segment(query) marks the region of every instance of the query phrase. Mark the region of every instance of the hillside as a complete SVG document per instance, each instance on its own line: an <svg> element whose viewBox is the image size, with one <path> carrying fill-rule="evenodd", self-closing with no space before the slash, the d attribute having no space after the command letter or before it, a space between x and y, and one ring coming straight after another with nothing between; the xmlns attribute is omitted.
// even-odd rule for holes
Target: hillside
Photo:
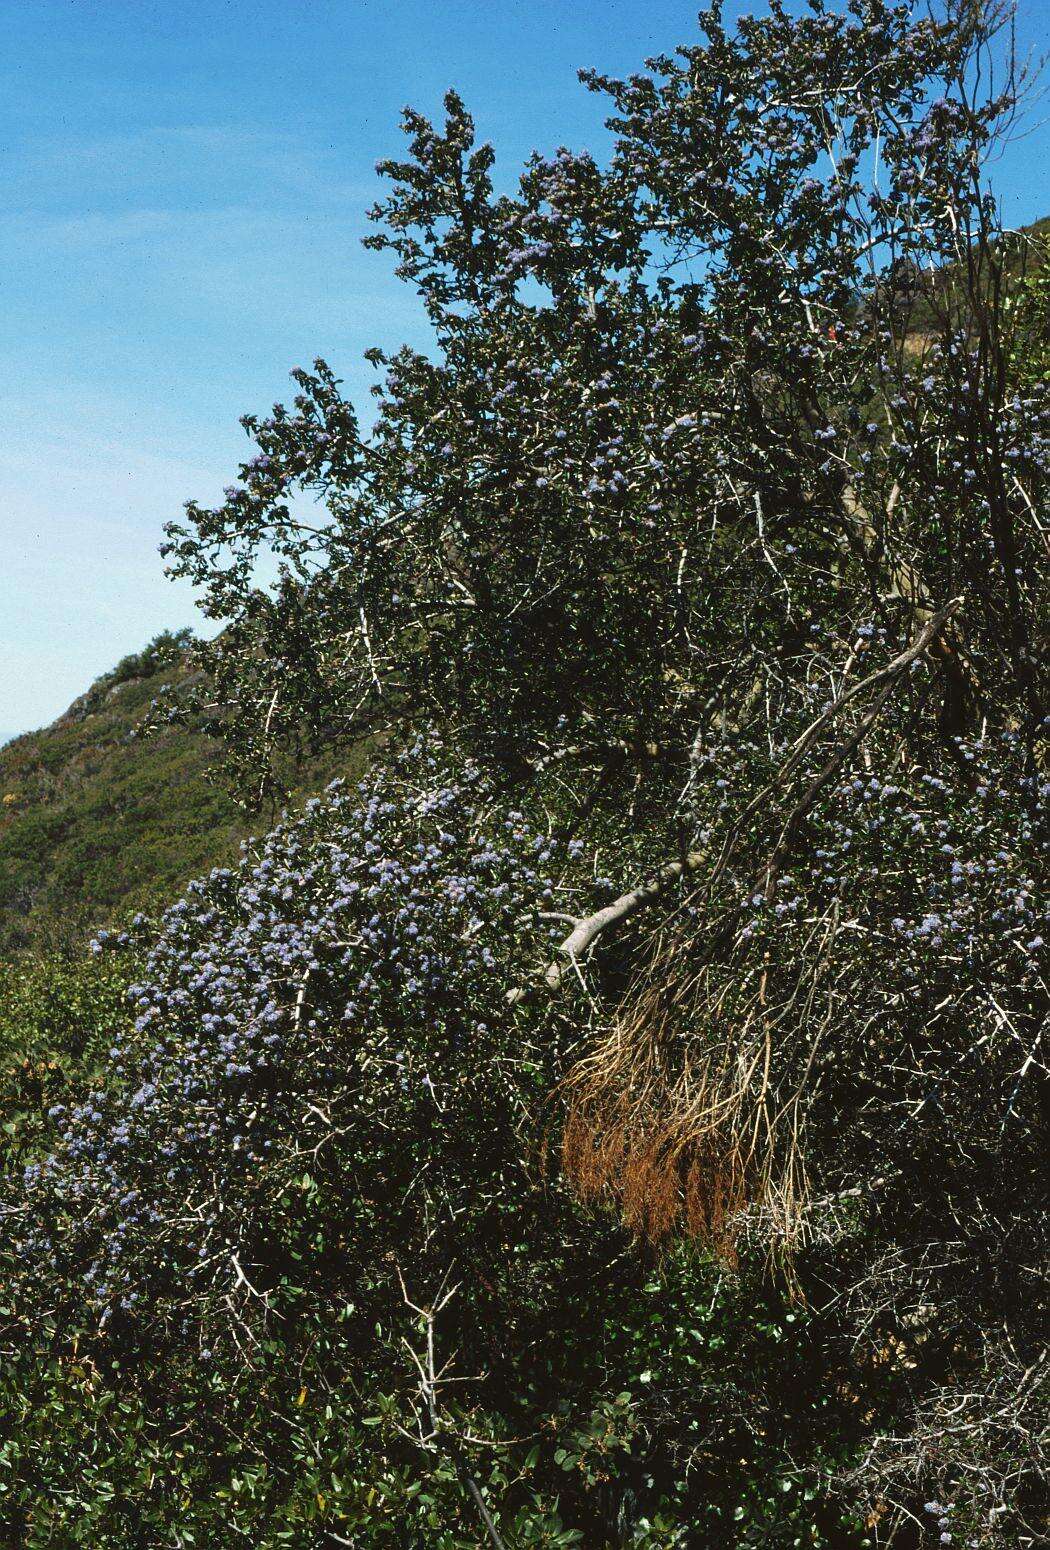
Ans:
<svg viewBox="0 0 1050 1550"><path fill-rule="evenodd" d="M75 939L125 911L172 898L187 879L234 855L241 839L254 827L268 827L268 814L253 824L209 775L217 755L211 739L180 727L139 738L135 730L163 686L188 682L188 668L177 661L174 666L155 642L99 679L50 726L18 737L0 749L0 954ZM322 785L337 771L319 760L301 772L297 784L299 796Z"/></svg>

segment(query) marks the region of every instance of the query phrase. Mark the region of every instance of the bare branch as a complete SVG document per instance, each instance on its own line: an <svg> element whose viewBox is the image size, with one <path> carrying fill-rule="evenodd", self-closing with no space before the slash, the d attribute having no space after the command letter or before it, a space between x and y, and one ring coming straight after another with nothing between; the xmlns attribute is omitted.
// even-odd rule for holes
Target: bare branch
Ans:
<svg viewBox="0 0 1050 1550"><path fill-rule="evenodd" d="M767 883L788 837L876 719L899 676L931 646L947 621L959 611L963 600L957 597L931 617L914 641L904 652L838 697L798 741L776 777L751 800L727 841L713 871L717 874L723 870L748 820L766 805L821 732L851 701L874 686L885 686L877 701L855 731L836 751L789 816L765 871ZM599 910L577 922L558 948L559 958L546 966L542 979L550 990L559 989L568 970L576 968L604 932L665 895L673 886L711 861L708 851L693 851L661 867L656 873ZM507 1002L515 1006L529 995L526 989L518 987L508 993Z"/></svg>

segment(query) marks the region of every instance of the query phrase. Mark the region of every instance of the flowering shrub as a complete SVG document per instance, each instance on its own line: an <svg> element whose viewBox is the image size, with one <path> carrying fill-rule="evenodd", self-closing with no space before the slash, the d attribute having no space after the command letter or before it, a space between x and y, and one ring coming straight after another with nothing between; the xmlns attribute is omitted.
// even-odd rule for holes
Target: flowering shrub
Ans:
<svg viewBox="0 0 1050 1550"><path fill-rule="evenodd" d="M539 1077L519 1057L526 1031L507 1028L505 988L540 913L553 903L550 841L529 831L520 814L482 813L484 790L471 771L442 786L434 760L424 760L407 788L381 777L349 794L337 787L273 832L234 870L216 870L168 911L130 996L135 1025L111 1045L108 1081L75 1106L53 1108L60 1140L54 1154L26 1170L29 1199L41 1223L26 1246L30 1255L60 1255L102 1324L114 1321L131 1337L140 1321L194 1319L203 1346L213 1321L284 1315L306 1278L329 1296L361 1297L363 1283L391 1279L394 1248L418 1271L429 1249L443 1265L456 1261L461 1222L475 1234L508 1166ZM103 933L97 953L117 943Z"/></svg>
<svg viewBox="0 0 1050 1550"><path fill-rule="evenodd" d="M814 1402L779 1349L797 1319L770 1293L730 1365L723 1357L738 1298L690 1254L654 1274L611 1226L581 1219L554 1180L541 1181L532 1140L571 1025L566 1009L528 998L511 1010L506 992L550 952L548 913L594 892L579 874L580 843L551 840L469 768L453 782L422 749L351 790L337 786L249 849L240 865L196 883L155 928L145 921L96 942L98 971L108 976L134 950L140 977L127 989L128 1016L111 1020L109 1063L96 1088L51 1106L52 1147L7 1195L14 1232L3 1330L10 1427L0 1438L0 1521L33 1548L74 1532L87 1543L182 1542L308 1543L327 1530L378 1545L474 1546L477 1530L462 1518L463 1469L482 1485L517 1545L591 1543L618 1521L637 1550L687 1542L685 1524L701 1515L714 1534L805 1521L833 1532L843 1514L817 1506L791 1461ZM437 1347L440 1426L431 1443L410 1351L426 1362L427 1336L411 1308L415 1301L441 1310L429 1337ZM724 1460L741 1446L767 1448L779 1484L770 1495L724 1475ZM698 1352L708 1347L721 1372L717 1394L690 1390ZM621 1466L631 1479L629 1504L603 1493ZM680 1473L699 1443L708 1462L690 1485ZM790 1424L777 1394L797 1400ZM777 1406L777 1429L758 1421Z"/></svg>
<svg viewBox="0 0 1050 1550"><path fill-rule="evenodd" d="M1011 253L980 171L1017 108L1020 77L984 91L1005 12L960 0L923 19L881 0L814 1L797 17L777 1L730 29L717 5L700 15L701 41L624 82L584 77L613 103L608 164L566 149L530 160L514 194L496 195L492 153L453 94L440 129L412 111L374 239L418 290L433 329L433 354L376 352L376 423L364 432L329 366L297 371L295 403L244 423L256 446L216 509L191 504L166 547L172 571L199 586L220 634L196 647L202 695L246 803L265 792L278 754L414 724L421 743L354 794L333 793L168 911L132 995L136 1017L88 1098L55 1113L56 1146L31 1164L12 1212L23 1253L18 1316L58 1361L60 1397L85 1350L90 1393L126 1398L149 1449L182 1432L186 1383L204 1386L206 1444L238 1534L314 1545L317 1525L349 1542L599 1544L912 1544L943 1516L986 1546L1035 1542L1039 1423L1037 1271L1045 920L1039 895L1047 718L1043 665L1048 405L1031 305L1012 307ZM208 1472L164 1458L194 1502ZM157 1505L155 1543L180 1531ZM202 1505L185 1536L215 1527Z"/></svg>

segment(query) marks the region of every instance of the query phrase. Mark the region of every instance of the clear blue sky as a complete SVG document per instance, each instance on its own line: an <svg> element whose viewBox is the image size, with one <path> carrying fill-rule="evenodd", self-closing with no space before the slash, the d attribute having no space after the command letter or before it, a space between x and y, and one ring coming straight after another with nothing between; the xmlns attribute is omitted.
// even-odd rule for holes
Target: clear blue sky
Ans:
<svg viewBox="0 0 1050 1550"><path fill-rule="evenodd" d="M581 64L623 73L695 36L695 5L684 0L170 0L18 0L4 7L4 45L0 59L0 338L3 434L0 438L0 740L53 719L98 674L161 629L194 622L192 599L164 579L157 551L162 525L188 497L215 499L247 446L237 418L288 394L288 369L323 353L364 403L369 371L360 358L368 345L422 339L414 297L393 279L389 259L361 250L365 210L378 194L375 161L399 149L398 113L406 103L437 114L445 87L460 89L508 177L531 147L602 146L601 104L574 79ZM1050 211L1047 132L1042 128L1010 149L999 178L1008 221L1027 221ZM1046 48L1050 0L1021 0L1022 43Z"/></svg>

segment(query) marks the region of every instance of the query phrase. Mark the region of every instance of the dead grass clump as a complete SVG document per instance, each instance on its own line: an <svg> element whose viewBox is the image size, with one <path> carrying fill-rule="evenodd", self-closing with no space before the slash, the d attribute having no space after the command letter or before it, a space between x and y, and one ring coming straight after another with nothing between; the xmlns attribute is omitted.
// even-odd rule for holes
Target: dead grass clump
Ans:
<svg viewBox="0 0 1050 1550"><path fill-rule="evenodd" d="M800 1239L807 1188L801 1142L802 1104L822 1018L813 1016L817 974L804 974L807 993L800 995L799 975L775 997L765 964L707 965L685 974L689 947L680 941L657 941L650 961L607 1031L568 1075L560 1093L566 1105L560 1156L565 1177L584 1202L611 1205L638 1239L658 1249L676 1235L697 1239L731 1263L745 1211L771 1222L770 1252L789 1255Z"/></svg>

